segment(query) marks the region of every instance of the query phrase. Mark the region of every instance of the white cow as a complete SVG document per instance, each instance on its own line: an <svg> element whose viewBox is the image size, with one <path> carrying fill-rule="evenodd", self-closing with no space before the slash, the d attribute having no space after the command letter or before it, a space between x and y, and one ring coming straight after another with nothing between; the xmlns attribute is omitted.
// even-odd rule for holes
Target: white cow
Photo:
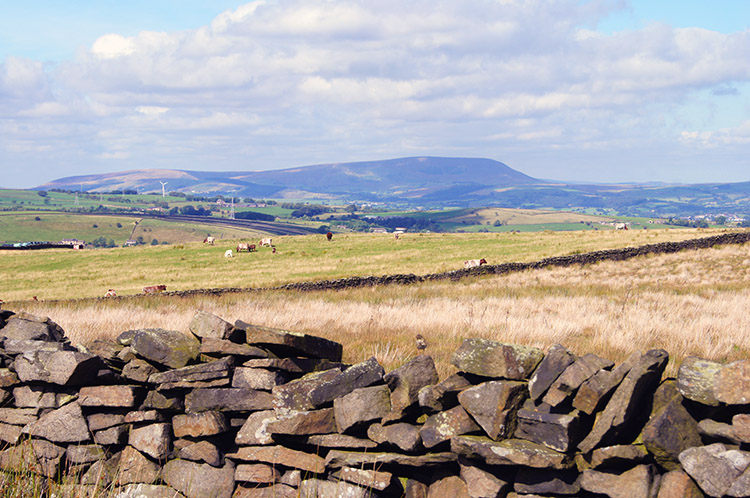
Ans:
<svg viewBox="0 0 750 498"><path fill-rule="evenodd" d="M615 225L615 229L618 230L628 230L627 224L625 223L616 223Z"/></svg>
<svg viewBox="0 0 750 498"><path fill-rule="evenodd" d="M272 245L272 238L262 238L260 242L260 245L263 246L267 246L271 247Z"/></svg>
<svg viewBox="0 0 750 498"><path fill-rule="evenodd" d="M231 249L227 249L224 255L227 258L233 258L233 253Z"/></svg>
<svg viewBox="0 0 750 498"><path fill-rule="evenodd" d="M471 268L480 266L484 264L487 264L487 262L483 257L482 259L478 259L468 260L464 261L464 267L467 268Z"/></svg>
<svg viewBox="0 0 750 498"><path fill-rule="evenodd" d="M205 238L203 242L212 245L214 245L215 241L215 238L211 236L209 236Z"/></svg>

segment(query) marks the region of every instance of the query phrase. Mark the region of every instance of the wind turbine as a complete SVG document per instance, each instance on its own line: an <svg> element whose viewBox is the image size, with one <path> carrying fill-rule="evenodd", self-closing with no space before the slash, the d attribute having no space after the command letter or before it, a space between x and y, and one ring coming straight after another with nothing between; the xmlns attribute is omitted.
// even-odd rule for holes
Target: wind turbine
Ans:
<svg viewBox="0 0 750 498"><path fill-rule="evenodd" d="M169 183L167 182L163 182L159 181L162 187L162 193L163 199L165 196L165 186Z"/></svg>

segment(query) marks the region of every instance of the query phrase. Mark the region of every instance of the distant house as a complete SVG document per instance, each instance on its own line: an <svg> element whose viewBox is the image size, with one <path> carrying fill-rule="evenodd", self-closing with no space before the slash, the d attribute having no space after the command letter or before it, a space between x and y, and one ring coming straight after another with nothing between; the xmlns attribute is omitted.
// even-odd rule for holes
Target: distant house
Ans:
<svg viewBox="0 0 750 498"><path fill-rule="evenodd" d="M132 239L128 239L124 244L124 247L132 247L137 245L137 241Z"/></svg>
<svg viewBox="0 0 750 498"><path fill-rule="evenodd" d="M370 232L373 233L387 233L387 229L386 228L374 227L375 228L370 228Z"/></svg>
<svg viewBox="0 0 750 498"><path fill-rule="evenodd" d="M394 233L405 233L407 230L407 228L403 227L396 227L394 231Z"/></svg>
<svg viewBox="0 0 750 498"><path fill-rule="evenodd" d="M72 239L62 239L61 244L74 246L72 245L80 245L84 244L84 241L74 238Z"/></svg>

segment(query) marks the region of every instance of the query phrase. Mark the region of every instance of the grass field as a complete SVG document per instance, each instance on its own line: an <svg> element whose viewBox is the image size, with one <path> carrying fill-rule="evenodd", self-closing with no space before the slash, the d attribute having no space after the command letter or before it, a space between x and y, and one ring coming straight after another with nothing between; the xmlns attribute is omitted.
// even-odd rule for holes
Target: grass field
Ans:
<svg viewBox="0 0 750 498"><path fill-rule="evenodd" d="M209 311L225 318L320 335L344 343L345 361L358 362L374 355L389 371L415 355L413 335L421 332L429 341L428 351L435 359L442 377L453 371L449 358L465 337L484 337L508 343L533 345L545 349L558 342L579 354L592 352L619 362L632 352L662 347L672 354L668 374L676 375L675 367L685 356L695 355L720 361L733 361L750 355L750 316L745 311L750 305L750 244L632 259L624 262L604 262L593 265L543 269L506 275L473 278L456 282L434 282L408 286L393 286L310 293L275 291L183 297L158 296L140 299L44 302L22 301L5 306L49 317L61 324L74 342L84 343L98 337L114 337L124 330L142 327L160 327L185 331L196 309ZM614 242L595 238L599 248ZM530 259L536 259L543 254L531 251ZM584 239L600 234L586 231Z"/></svg>
<svg viewBox="0 0 750 498"><path fill-rule="evenodd" d="M237 254L230 259L224 257L225 249L236 249L237 240L218 240L214 247L198 242L165 246L147 246L77 251L65 249L34 251L0 251L3 264L0 273L3 282L2 297L5 301L30 299L33 295L43 299L65 299L103 296L110 287L122 295L138 294L145 285L166 284L169 290L181 290L224 287L271 287L293 282L341 278L351 276L442 272L461 268L465 259L485 258L489 264L518 261L522 262L562 255L666 241L680 240L719 233L715 230L609 231L594 232L559 232L500 234L406 234L396 241L390 234L337 234L330 243L323 235L274 237L277 254L272 254L270 248L259 248L258 252Z"/></svg>

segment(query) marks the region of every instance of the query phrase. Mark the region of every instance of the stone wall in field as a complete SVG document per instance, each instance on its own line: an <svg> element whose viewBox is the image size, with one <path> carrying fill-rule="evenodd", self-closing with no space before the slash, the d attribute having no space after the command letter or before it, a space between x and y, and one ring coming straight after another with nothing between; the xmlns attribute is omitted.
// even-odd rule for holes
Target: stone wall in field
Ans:
<svg viewBox="0 0 750 498"><path fill-rule="evenodd" d="M375 358L353 365L341 364L342 345L323 338L257 326L238 320L235 324L198 311L187 333L157 329L125 331L114 341L96 341L86 349L72 347L54 321L2 310L0 314L0 441L0 467L11 474L29 470L68 483L54 488L54 496L242 498L257 497L407 497L411 498L572 497L648 498L750 496L750 360L725 365L690 357L681 365L677 379L662 378L669 356L663 349L637 353L618 364L592 354L578 356L559 344L547 350L468 338L451 358L458 372L440 380L430 355L418 355L387 374Z"/></svg>

